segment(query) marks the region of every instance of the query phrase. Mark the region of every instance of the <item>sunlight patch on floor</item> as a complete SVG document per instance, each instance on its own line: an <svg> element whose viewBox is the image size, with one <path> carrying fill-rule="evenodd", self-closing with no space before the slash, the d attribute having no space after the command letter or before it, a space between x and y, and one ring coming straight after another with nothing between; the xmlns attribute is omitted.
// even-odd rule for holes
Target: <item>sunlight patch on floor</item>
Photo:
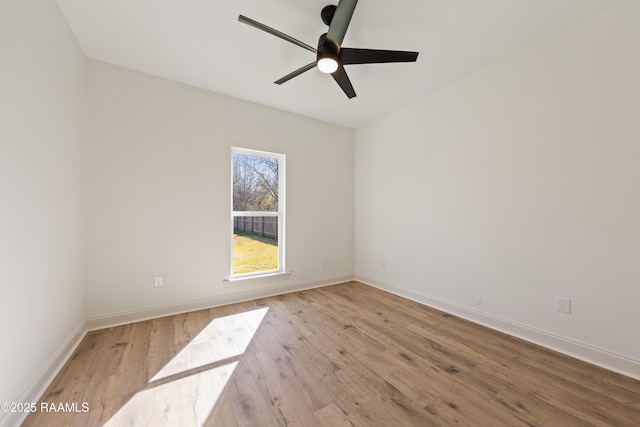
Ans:
<svg viewBox="0 0 640 427"><path fill-rule="evenodd" d="M151 382L233 357L243 354L266 313L268 308L254 310L214 319L176 356L152 378Z"/></svg>
<svg viewBox="0 0 640 427"><path fill-rule="evenodd" d="M268 306L260 309L245 312L214 319L183 349L150 380L146 388L138 392L103 425L107 427L116 427L127 425L158 427L163 426L203 426L210 414L234 371L238 361L230 361L244 353L268 310ZM209 365L218 364L225 361L232 362L207 369Z"/></svg>
<svg viewBox="0 0 640 427"><path fill-rule="evenodd" d="M136 394L103 426L108 427L118 427L128 425L156 427L161 426L203 426L215 405L238 362L232 363L188 376L140 391Z"/></svg>

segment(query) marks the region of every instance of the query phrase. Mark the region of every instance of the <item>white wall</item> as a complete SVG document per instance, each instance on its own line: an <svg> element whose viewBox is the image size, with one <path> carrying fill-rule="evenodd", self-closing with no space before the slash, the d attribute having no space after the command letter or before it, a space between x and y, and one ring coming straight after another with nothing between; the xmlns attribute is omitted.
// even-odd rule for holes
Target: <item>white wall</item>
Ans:
<svg viewBox="0 0 640 427"><path fill-rule="evenodd" d="M354 131L95 61L89 61L89 93L87 167L88 171L87 308L91 326L155 315L353 278L354 269L353 196ZM230 158L232 146L282 153L287 156L287 222L286 229L287 270L294 270L290 279L268 284L224 286L222 280L229 275L230 253ZM153 288L153 276L164 276L164 288ZM327 267L321 264L323 255L328 259Z"/></svg>
<svg viewBox="0 0 640 427"><path fill-rule="evenodd" d="M0 353L0 402L16 402L39 397L26 395L29 390L43 385L40 381L48 366L58 358L68 342L84 325L83 248L83 113L85 90L85 59L55 2L51 0L3 0L0 4L0 208L0 323L2 327L2 349Z"/></svg>
<svg viewBox="0 0 640 427"><path fill-rule="evenodd" d="M577 28L560 34L468 78L366 125L356 132L356 276L362 280L462 314L537 339L587 359L592 359L640 378L640 341L636 330L640 322L640 202L638 186L640 179L640 3L631 2ZM555 296L571 297L574 306L571 316L555 312Z"/></svg>

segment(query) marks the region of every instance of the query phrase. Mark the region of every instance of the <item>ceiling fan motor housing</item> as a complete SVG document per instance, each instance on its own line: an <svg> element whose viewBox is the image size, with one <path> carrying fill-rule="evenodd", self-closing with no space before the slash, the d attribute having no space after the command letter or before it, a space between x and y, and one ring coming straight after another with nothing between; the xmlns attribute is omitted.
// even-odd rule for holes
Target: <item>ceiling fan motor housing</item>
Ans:
<svg viewBox="0 0 640 427"><path fill-rule="evenodd" d="M338 68L339 60L339 47L326 39L326 33L320 36L318 43L317 56L316 61L320 70L326 73L333 73ZM321 63L325 61L325 64Z"/></svg>
<svg viewBox="0 0 640 427"><path fill-rule="evenodd" d="M325 33L320 36L318 43L317 51L319 59L322 54L323 57L327 55L333 55L337 59L339 52L339 47L326 38L327 34Z"/></svg>

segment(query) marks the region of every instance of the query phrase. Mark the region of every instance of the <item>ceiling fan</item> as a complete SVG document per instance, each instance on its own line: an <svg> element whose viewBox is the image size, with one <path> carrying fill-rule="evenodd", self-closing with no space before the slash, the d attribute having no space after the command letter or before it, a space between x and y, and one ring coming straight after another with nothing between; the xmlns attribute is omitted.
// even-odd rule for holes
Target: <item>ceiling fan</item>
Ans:
<svg viewBox="0 0 640 427"><path fill-rule="evenodd" d="M329 26L328 31L320 36L317 49L294 38L254 20L241 15L237 18L240 22L254 27L315 53L317 59L274 82L280 85L301 74L317 66L320 71L331 75L342 89L349 99L354 98L356 94L343 65L401 62L413 62L417 60L418 52L345 48L341 46L344 38L358 0L340 0L337 6L333 5L325 6L321 12L321 17L324 23Z"/></svg>

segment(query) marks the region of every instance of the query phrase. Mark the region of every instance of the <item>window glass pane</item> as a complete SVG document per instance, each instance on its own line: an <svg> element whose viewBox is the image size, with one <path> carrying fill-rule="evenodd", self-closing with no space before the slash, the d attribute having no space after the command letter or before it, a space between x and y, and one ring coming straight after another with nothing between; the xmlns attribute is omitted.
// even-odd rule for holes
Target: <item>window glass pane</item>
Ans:
<svg viewBox="0 0 640 427"><path fill-rule="evenodd" d="M235 276L284 271L284 212L280 211L284 204L284 155L262 152L238 148L232 148L232 222L233 238L231 260L231 274Z"/></svg>
<svg viewBox="0 0 640 427"><path fill-rule="evenodd" d="M278 160L273 158L254 156L245 154L233 153L233 211L254 211L277 212L278 208Z"/></svg>
<svg viewBox="0 0 640 427"><path fill-rule="evenodd" d="M278 217L274 216L262 217L264 216L235 216L234 221L233 252L233 274L241 274L252 273L275 270L279 270L278 257L278 245L279 241L278 230Z"/></svg>

